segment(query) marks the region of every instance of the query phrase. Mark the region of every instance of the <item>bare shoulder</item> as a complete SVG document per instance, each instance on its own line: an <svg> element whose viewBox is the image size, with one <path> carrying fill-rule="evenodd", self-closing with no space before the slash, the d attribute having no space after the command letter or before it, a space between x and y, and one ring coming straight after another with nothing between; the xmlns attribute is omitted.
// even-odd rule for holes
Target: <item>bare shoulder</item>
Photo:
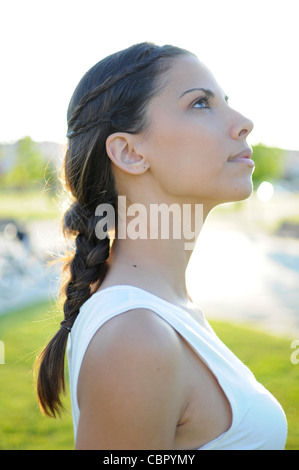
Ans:
<svg viewBox="0 0 299 470"><path fill-rule="evenodd" d="M162 356L171 358L173 353L179 353L179 349L180 343L178 339L178 335L172 327L164 320L151 310L140 308L127 311L114 317L103 325L98 331L92 340L88 349L88 357L91 358L95 355L97 362L101 356L105 361L114 359L125 354L133 355L142 353L142 356L145 360L148 355Z"/></svg>
<svg viewBox="0 0 299 470"><path fill-rule="evenodd" d="M81 367L78 388L78 398L80 409L80 420L78 432L78 448L136 448L166 448L170 446L175 435L176 426L184 406L183 354L181 342L178 335L172 327L155 313L150 310L141 308L125 312L113 318L101 327L91 341Z"/></svg>

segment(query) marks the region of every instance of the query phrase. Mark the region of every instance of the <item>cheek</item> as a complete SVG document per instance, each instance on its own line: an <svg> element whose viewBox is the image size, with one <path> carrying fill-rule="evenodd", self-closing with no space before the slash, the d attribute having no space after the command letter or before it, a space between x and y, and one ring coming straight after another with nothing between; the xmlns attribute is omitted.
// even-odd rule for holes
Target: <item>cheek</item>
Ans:
<svg viewBox="0 0 299 470"><path fill-rule="evenodd" d="M176 195L181 194L191 194L198 193L200 187L205 193L213 183L214 184L220 172L223 171L224 159L223 139L221 137L223 130L219 129L217 125L209 123L205 126L200 125L192 119L187 121L178 120L173 118L169 120L169 114L166 120L165 116L159 119L159 124L152 127L146 139L145 146L143 150L149 161L151 169L155 179L169 192Z"/></svg>
<svg viewBox="0 0 299 470"><path fill-rule="evenodd" d="M219 134L211 133L210 130L200 131L197 129L193 132L173 132L166 145L161 142L161 150L159 162L164 168L163 173L166 173L168 182L171 187L173 192L177 194L180 192L187 193L197 193L200 187L204 192L212 185L214 185L216 180L223 170L225 160L223 157L224 153L223 146L219 140Z"/></svg>

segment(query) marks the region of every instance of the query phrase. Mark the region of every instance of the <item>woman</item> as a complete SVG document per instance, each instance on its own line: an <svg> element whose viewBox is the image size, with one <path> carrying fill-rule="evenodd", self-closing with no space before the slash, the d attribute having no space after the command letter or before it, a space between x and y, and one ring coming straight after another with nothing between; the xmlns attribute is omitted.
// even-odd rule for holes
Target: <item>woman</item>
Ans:
<svg viewBox="0 0 299 470"><path fill-rule="evenodd" d="M49 416L58 413L61 405L59 395L64 386L63 362L67 339L72 404L76 449L283 449L286 438L285 415L276 400L256 381L251 373L219 340L201 313L188 297L185 282L185 272L191 252L185 244L186 213L194 221L198 207L203 207L203 221L216 204L248 198L252 190L253 161L246 139L253 127L252 122L228 106L227 98L209 70L192 54L179 48L142 43L131 47L99 62L82 78L73 95L68 110L68 131L69 145L65 159L65 179L74 200L64 218L64 230L75 237L75 251L67 266L70 276L65 288L64 319L58 332L42 353L38 381L38 395L42 407ZM169 236L151 236L151 209L162 204L178 208L181 215ZM106 218L110 207L115 214L115 238L112 245L102 231L112 230L113 218ZM132 218L136 212L127 209L139 207L138 223Z"/></svg>

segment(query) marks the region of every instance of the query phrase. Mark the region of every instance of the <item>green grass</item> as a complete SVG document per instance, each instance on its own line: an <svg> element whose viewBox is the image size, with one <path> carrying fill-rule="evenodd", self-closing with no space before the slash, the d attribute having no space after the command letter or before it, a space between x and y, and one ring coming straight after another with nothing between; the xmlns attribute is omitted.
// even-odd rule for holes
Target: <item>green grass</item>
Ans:
<svg viewBox="0 0 299 470"><path fill-rule="evenodd" d="M73 449L73 435L69 394L65 400L66 411L61 419L55 420L45 417L40 413L35 396L32 371L34 360L40 349L50 338L57 329L59 319L53 312L52 306L48 303L42 303L34 306L28 307L13 313L0 317L0 338L5 344L5 364L0 365L0 449L24 450L31 449ZM291 352L289 339L274 337L246 327L228 323L213 321L212 325L215 331L228 346L249 366L256 376L276 397L282 405L287 415L289 430L287 449L299 450L299 392L298 387L299 365L293 365L290 360Z"/></svg>
<svg viewBox="0 0 299 470"><path fill-rule="evenodd" d="M256 377L276 398L282 406L286 414L288 423L288 437L286 447L289 450L299 450L299 363L296 365L291 363L291 355L294 350L290 348L292 340L267 334L249 327L217 321L212 323L214 330L227 346L231 348L236 355L249 367Z"/></svg>
<svg viewBox="0 0 299 470"><path fill-rule="evenodd" d="M36 357L40 351L42 346L47 342L57 329L58 321L55 317L52 306L47 302L26 308L15 313L10 313L0 318L0 338L5 344L5 364L0 365L0 449L18 450L59 449L70 449L74 447L70 404L69 397L65 400L66 411L61 418L56 420L42 416L37 403L33 377L33 365Z"/></svg>
<svg viewBox="0 0 299 470"><path fill-rule="evenodd" d="M19 191L0 191L0 218L12 218L21 222L25 222L31 220L40 220L58 218L61 216L58 206L58 202L53 195L41 188L40 190L35 190L23 192Z"/></svg>

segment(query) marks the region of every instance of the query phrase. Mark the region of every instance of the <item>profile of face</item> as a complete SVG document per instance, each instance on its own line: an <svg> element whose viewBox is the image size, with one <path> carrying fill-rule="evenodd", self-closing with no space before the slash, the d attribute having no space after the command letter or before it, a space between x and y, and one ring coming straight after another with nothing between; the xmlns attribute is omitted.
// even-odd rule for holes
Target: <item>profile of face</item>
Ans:
<svg viewBox="0 0 299 470"><path fill-rule="evenodd" d="M162 192L176 200L197 202L213 206L220 203L245 199L252 193L252 175L254 164L250 157L252 152L245 140L253 128L253 123L228 105L228 99L210 71L193 55L183 55L176 58L167 73L165 86L152 98L147 109L147 128L132 137L135 151L144 164L145 171L149 171Z"/></svg>

